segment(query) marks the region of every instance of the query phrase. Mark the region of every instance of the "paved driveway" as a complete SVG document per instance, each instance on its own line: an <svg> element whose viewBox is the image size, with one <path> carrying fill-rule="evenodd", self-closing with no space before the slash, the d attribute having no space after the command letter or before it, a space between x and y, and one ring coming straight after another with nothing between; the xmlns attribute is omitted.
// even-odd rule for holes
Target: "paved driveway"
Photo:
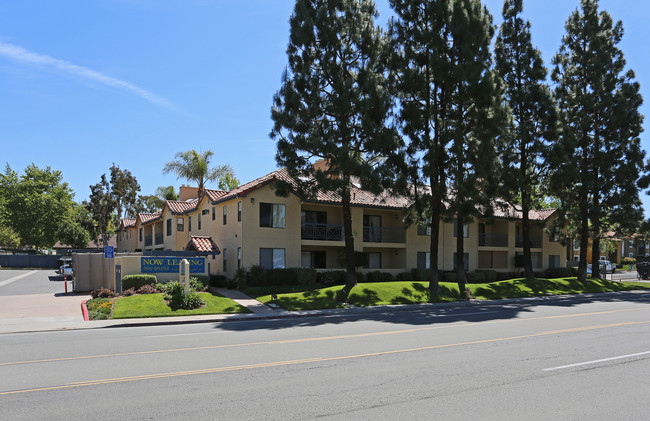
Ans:
<svg viewBox="0 0 650 421"><path fill-rule="evenodd" d="M45 329L64 323L77 322L84 323L80 304L91 296L71 294L72 284L68 281L69 295L64 294L65 287L63 277L58 275L54 270L0 270L0 333L25 331Z"/></svg>

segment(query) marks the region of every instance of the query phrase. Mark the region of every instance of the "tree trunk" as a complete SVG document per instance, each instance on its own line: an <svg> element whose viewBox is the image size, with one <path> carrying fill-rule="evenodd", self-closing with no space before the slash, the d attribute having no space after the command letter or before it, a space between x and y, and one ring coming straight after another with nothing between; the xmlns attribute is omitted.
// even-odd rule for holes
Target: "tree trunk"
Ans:
<svg viewBox="0 0 650 421"><path fill-rule="evenodd" d="M456 266L457 282L459 290L460 295L462 298L466 287L467 278L466 280L466 274L464 266L464 229L463 218L459 215L457 215L456 244Z"/></svg>
<svg viewBox="0 0 650 421"><path fill-rule="evenodd" d="M348 293L357 284L356 279L356 266L354 248L354 239L352 230L351 200L349 187L345 187L342 196L342 202L343 224L345 245L346 267L347 276L346 289Z"/></svg>
<svg viewBox="0 0 650 421"><path fill-rule="evenodd" d="M523 256L524 274L526 279L533 279L535 278L532 266L531 241L530 238L530 226L529 213L530 207L528 203L529 199L527 193L524 188L522 191L522 230L523 252Z"/></svg>
<svg viewBox="0 0 650 421"><path fill-rule="evenodd" d="M440 187L432 176L431 181L432 192L430 204L431 212L431 217L430 226L431 230L430 245L430 279L429 290L431 295L435 294L440 295L440 275L438 265L440 221L442 212L441 207L442 203L440 191Z"/></svg>

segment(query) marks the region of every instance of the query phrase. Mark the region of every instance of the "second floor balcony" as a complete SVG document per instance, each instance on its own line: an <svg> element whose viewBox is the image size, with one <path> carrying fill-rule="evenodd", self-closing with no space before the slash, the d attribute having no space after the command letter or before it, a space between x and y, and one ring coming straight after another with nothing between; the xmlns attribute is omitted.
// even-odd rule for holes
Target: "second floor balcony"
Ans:
<svg viewBox="0 0 650 421"><path fill-rule="evenodd" d="M541 248L542 246L542 237L540 236L531 235L530 238L530 247L533 248ZM523 246L523 238L519 237L517 237L515 241L515 247L520 248L524 247Z"/></svg>
<svg viewBox="0 0 650 421"><path fill-rule="evenodd" d="M145 239L145 247L150 246L152 246L152 236L146 236Z"/></svg>
<svg viewBox="0 0 650 421"><path fill-rule="evenodd" d="M158 231L155 235L155 243L156 245L163 244L163 234L162 232L158 233Z"/></svg>
<svg viewBox="0 0 650 421"><path fill-rule="evenodd" d="M479 236L479 246L496 247L508 247L508 235L499 233L480 233Z"/></svg>
<svg viewBox="0 0 650 421"><path fill-rule="evenodd" d="M342 225L309 223L307 223L302 225L301 234L301 239L306 240L338 241L344 241L344 233Z"/></svg>
<svg viewBox="0 0 650 421"><path fill-rule="evenodd" d="M405 232L405 228L393 228L381 227L363 226L363 241L366 242L389 243L404 243L406 238Z"/></svg>

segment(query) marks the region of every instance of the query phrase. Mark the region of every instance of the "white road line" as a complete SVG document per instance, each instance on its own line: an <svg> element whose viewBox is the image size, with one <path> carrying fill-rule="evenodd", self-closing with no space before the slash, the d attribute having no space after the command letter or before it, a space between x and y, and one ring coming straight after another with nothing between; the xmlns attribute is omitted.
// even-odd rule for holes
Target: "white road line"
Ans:
<svg viewBox="0 0 650 421"><path fill-rule="evenodd" d="M650 350L645 352L625 355L596 360L566 365L550 368L543 369L543 371L550 371L581 366L599 363L604 362L633 357L650 354Z"/></svg>
<svg viewBox="0 0 650 421"><path fill-rule="evenodd" d="M0 287L4 286L23 278L39 272L39 271L34 270L28 272L9 279L0 282Z"/></svg>

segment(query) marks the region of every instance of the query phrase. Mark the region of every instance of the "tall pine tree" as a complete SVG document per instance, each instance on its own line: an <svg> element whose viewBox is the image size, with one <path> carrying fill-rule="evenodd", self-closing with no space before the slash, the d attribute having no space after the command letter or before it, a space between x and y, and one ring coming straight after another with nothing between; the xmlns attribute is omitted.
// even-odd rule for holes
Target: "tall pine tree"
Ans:
<svg viewBox="0 0 650 421"><path fill-rule="evenodd" d="M290 22L290 41L287 49L288 67L283 75L281 88L274 97L272 116L274 123L270 138L277 139L277 163L286 168L296 182L299 193L305 197L313 196L319 189L335 193L341 198L347 273L347 291L356 284L351 208L351 190L354 182L358 180L363 188L376 192L381 191L385 180L386 157L398 149L398 138L384 125L392 107L392 98L388 89L383 55L386 47L386 37L374 23L377 16L373 0L297 0ZM314 159L325 159L329 165L314 168ZM279 185L278 192L286 192L286 186Z"/></svg>
<svg viewBox="0 0 650 421"><path fill-rule="evenodd" d="M642 101L638 85L631 70L625 71L625 61L618 45L623 35L622 22L615 23L607 12L598 12L598 0L581 0L581 8L571 14L565 25L566 31L560 50L554 58L553 80L556 84L555 92L561 112L560 139L554 151L554 186L566 206L574 209L580 238L580 259L578 279L586 280L588 238L592 239L592 276L599 277L600 238L603 232L615 224L641 220L639 181L645 170L639 136L643 118L639 111Z"/></svg>
<svg viewBox="0 0 650 421"><path fill-rule="evenodd" d="M402 131L409 138L408 159L411 168L412 194L423 204L418 211L424 209L431 218L430 289L436 293L438 289L438 240L440 221L444 216L455 219L458 227L456 259L457 281L462 292L465 285L463 224L471 221L471 215L489 215L491 208L490 199L497 167L493 140L497 137L501 115L501 96L499 84L492 68L490 44L494 31L491 15L479 0L424 0L418 1L390 0L398 17L391 22L391 32L395 51L392 68L397 77L397 90L401 106L399 118ZM430 189L419 190L418 186L428 182Z"/></svg>
<svg viewBox="0 0 650 421"><path fill-rule="evenodd" d="M505 0L503 8L503 21L496 42L495 52L497 69L505 84L505 94L511 113L508 135L502 137L499 147L504 169L501 197L518 206L522 213L523 267L526 278L534 278L532 264L529 211L543 199L543 183L546 171L546 153L548 142L555 139L555 110L550 90L545 83L547 72L539 51L531 43L530 22L522 20L523 0Z"/></svg>

